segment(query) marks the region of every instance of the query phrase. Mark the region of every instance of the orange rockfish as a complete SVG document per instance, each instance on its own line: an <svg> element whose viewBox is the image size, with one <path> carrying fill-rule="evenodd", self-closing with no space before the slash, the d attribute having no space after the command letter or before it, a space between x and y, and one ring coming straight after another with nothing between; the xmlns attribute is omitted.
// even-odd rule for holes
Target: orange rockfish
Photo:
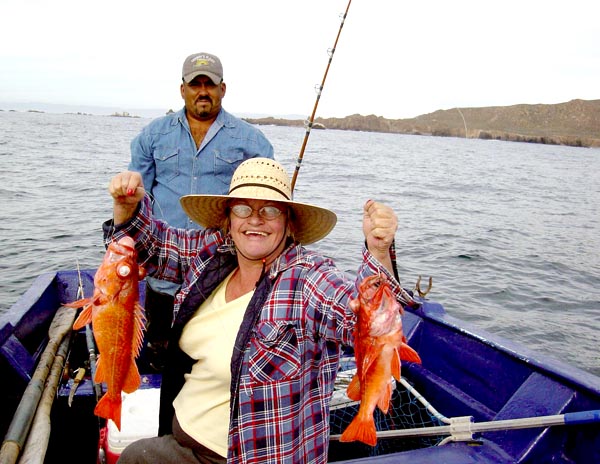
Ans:
<svg viewBox="0 0 600 464"><path fill-rule="evenodd" d="M135 360L139 354L142 345L145 320L143 308L139 305L139 294L138 283L144 276L144 270L138 267L134 240L129 237L123 237L117 242L112 242L108 247L103 260L94 277L94 292L92 297L66 304L71 307L85 307L72 327L76 330L91 322L99 354L94 380L99 383L104 382L107 386L107 391L97 404L94 412L98 416L113 420L120 431L121 421L122 391L129 393L134 391L139 387L141 380Z"/></svg>
<svg viewBox="0 0 600 464"><path fill-rule="evenodd" d="M346 442L358 440L374 447L377 443L376 430L373 415L376 405L384 413L388 412L392 391L392 376L400 381L401 359L421 363L420 357L407 343L403 333L401 317L403 310L392 293L390 285L384 275L374 275L364 279L359 286L359 296L350 302L350 307L357 315L357 321L354 332L354 347L357 370L347 389L347 395L351 400L360 401L358 413L342 434L339 441Z"/></svg>

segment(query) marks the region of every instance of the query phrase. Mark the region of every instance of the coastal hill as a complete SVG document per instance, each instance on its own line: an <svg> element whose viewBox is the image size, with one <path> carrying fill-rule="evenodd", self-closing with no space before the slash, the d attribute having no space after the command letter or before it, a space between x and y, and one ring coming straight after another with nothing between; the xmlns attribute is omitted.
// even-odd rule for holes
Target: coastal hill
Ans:
<svg viewBox="0 0 600 464"><path fill-rule="evenodd" d="M373 115L364 116L357 114L341 118L315 118L313 129L317 128L424 135L462 137L475 138L587 147L600 147L600 100L582 100L578 99L558 104L521 104L517 105L475 108L457 108L442 110L408 119L388 119ZM252 124L267 125L304 126L305 121L294 119L284 119L269 117L260 119L243 118Z"/></svg>

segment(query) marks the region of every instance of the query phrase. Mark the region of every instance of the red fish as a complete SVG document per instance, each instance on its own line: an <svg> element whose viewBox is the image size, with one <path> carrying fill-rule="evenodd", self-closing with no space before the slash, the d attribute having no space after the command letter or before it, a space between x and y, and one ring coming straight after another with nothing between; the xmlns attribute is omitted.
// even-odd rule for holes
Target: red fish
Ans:
<svg viewBox="0 0 600 464"><path fill-rule="evenodd" d="M139 354L142 345L145 320L143 308L139 305L139 294L138 283L144 276L144 270L138 267L134 240L129 237L123 237L117 242L112 242L108 247L102 263L95 274L93 296L66 305L72 307L85 307L73 325L73 329L77 330L91 322L99 353L94 381L105 382L108 390L95 407L95 414L106 419L112 419L120 431L121 421L122 391L129 393L134 391L139 387L141 380L135 360Z"/></svg>
<svg viewBox="0 0 600 464"><path fill-rule="evenodd" d="M420 357L407 343L403 333L401 317L403 310L393 295L388 280L382 275L374 275L364 279L359 286L359 296L350 302L350 307L357 315L354 347L357 370L347 389L347 394L350 399L360 402L358 413L342 434L339 441L346 442L357 440L374 447L377 443L376 430L373 415L376 405L384 413L388 412L392 391L392 376L400 381L401 359L421 363Z"/></svg>

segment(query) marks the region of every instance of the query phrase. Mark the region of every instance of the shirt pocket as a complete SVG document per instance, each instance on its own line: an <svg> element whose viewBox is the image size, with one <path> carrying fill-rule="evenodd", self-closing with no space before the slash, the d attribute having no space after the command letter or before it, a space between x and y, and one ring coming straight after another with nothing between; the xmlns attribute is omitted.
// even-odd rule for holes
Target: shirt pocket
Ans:
<svg viewBox="0 0 600 464"><path fill-rule="evenodd" d="M251 340L249 363L250 378L254 381L260 383L266 383L290 379L298 376L300 371L299 335L296 327L288 322L264 322L258 325L255 335Z"/></svg>
<svg viewBox="0 0 600 464"><path fill-rule="evenodd" d="M214 172L215 178L221 181L226 187L226 192L228 190L233 173L238 166L246 159L244 151L241 147L229 147L221 150L215 151L215 158Z"/></svg>
<svg viewBox="0 0 600 464"><path fill-rule="evenodd" d="M154 155L156 170L156 177L162 181L169 182L179 175L180 171L179 166L179 149L176 147L161 147L154 150Z"/></svg>

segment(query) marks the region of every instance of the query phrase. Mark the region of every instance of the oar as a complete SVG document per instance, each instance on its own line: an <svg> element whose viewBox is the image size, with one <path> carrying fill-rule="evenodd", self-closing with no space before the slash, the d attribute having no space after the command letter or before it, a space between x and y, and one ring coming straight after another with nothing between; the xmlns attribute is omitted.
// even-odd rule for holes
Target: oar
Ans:
<svg viewBox="0 0 600 464"><path fill-rule="evenodd" d="M472 441L474 433L528 428L545 427L561 425L577 425L593 423L600 423L600 410L593 410L555 415L512 419L474 423L472 416L464 416L453 418L448 418L436 410L404 377L398 380L420 403L424 405L431 415L447 425L384 431L376 432L378 438L416 437L449 435L438 444L442 445L450 441ZM341 434L330 435L330 440L340 440Z"/></svg>
<svg viewBox="0 0 600 464"><path fill-rule="evenodd" d="M561 425L576 425L596 423L600 423L600 410L586 411L556 415L522 418L474 423L471 416L458 417L450 419L451 425L426 427L408 429L381 431L377 431L377 438L384 438L413 437L426 436L451 435L442 441L440 445L449 441L472 441L474 433L530 428L545 427ZM330 435L330 440L340 440L341 434Z"/></svg>
<svg viewBox="0 0 600 464"><path fill-rule="evenodd" d="M49 340L41 356L35 371L24 392L4 439L0 453L0 464L14 464L17 460L29 432L34 415L39 403L45 383L62 339L71 330L77 309L63 306L58 309L51 323L48 334Z"/></svg>
<svg viewBox="0 0 600 464"><path fill-rule="evenodd" d="M69 345L71 337L65 336L62 341L57 352L40 401L34 417L32 425L20 459L18 464L43 464L45 459L51 431L51 423L50 416L52 407L67 355Z"/></svg>

